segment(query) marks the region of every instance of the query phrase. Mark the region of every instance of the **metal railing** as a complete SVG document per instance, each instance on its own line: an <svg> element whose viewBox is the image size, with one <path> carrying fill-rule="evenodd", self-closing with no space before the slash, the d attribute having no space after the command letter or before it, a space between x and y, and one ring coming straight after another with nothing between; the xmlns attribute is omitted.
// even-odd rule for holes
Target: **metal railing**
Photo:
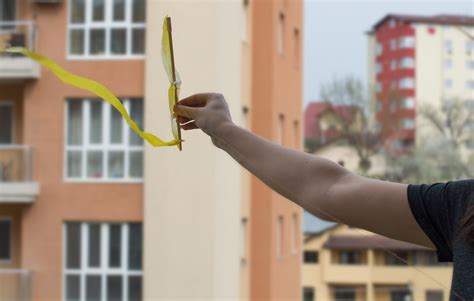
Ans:
<svg viewBox="0 0 474 301"><path fill-rule="evenodd" d="M31 301L31 290L32 274L30 270L22 269L0 269L0 301Z"/></svg>
<svg viewBox="0 0 474 301"><path fill-rule="evenodd" d="M34 22L30 20L19 20L15 21L0 21L0 50L9 47L25 47L31 50L35 50L36 40L36 27ZM9 54L3 53L2 56L19 56L14 54Z"/></svg>
<svg viewBox="0 0 474 301"><path fill-rule="evenodd" d="M33 152L31 147L23 145L5 145L0 144L0 183L12 183L31 182L33 175Z"/></svg>

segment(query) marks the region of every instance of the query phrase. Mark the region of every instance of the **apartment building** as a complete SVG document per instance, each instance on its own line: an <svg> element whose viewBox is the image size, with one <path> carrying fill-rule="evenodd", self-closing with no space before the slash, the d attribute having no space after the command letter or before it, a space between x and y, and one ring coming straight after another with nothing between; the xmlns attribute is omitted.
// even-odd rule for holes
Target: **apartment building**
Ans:
<svg viewBox="0 0 474 301"><path fill-rule="evenodd" d="M145 295L153 298L248 299L263 300L300 299L300 264L301 252L300 209L282 198L244 171L223 152L213 147L208 137L197 131L183 132L185 142L181 153L173 149L156 150L146 147L145 164ZM172 16L177 68L182 78L182 96L199 92L214 91L223 93L229 103L233 119L242 126L272 141L301 149L301 63L302 1L257 0L243 1L211 1L203 2L154 0L148 1L145 99L154 99L147 103L145 123L148 130L166 135L168 130L161 122L170 119L162 104L166 102L167 79L161 69L160 40L161 21L166 14Z"/></svg>
<svg viewBox="0 0 474 301"><path fill-rule="evenodd" d="M300 210L253 178L227 156L213 147L205 134L185 132L183 153L174 148L148 148L110 106L84 91L67 86L31 60L20 56L1 54L0 59L0 300L136 300L173 297L203 298L240 297L244 299L273 298L300 298ZM164 137L170 137L166 82L161 60L161 23L165 14L172 15L177 65L183 81L182 95L205 91L223 92L229 101L236 122L278 143L300 148L301 66L302 2L272 1L212 1L196 3L185 1L99 0L44 1L40 0L0 0L0 46L25 46L49 57L70 71L101 82L116 94L139 125Z"/></svg>
<svg viewBox="0 0 474 301"><path fill-rule="evenodd" d="M377 127L384 130L387 141L394 142L394 148L403 148L418 144L435 134L434 127L425 120L419 112L425 106L441 109L442 105L456 99L465 101L467 109L472 109L474 102L474 20L473 16L451 15L441 15L429 16L389 14L378 21L368 33L369 77L369 83L373 90L373 98L377 112L375 117ZM474 150L474 135L473 139L464 145L464 152ZM388 115L395 116L398 121L396 126L383 118ZM471 130L473 126L469 125L467 130Z"/></svg>
<svg viewBox="0 0 474 301"><path fill-rule="evenodd" d="M411 300L444 301L449 300L449 290L451 282L452 268L451 264L438 263L435 251L419 246L387 238L367 231L338 224L321 228L321 232L305 233L304 244L302 291L304 301L323 300L334 300L355 301L374 300L407 301Z"/></svg>

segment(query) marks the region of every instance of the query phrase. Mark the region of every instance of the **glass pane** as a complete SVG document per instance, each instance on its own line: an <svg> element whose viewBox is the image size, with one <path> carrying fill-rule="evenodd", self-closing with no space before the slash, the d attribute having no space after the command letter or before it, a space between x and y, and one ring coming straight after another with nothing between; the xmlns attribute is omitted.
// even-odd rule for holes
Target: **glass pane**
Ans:
<svg viewBox="0 0 474 301"><path fill-rule="evenodd" d="M110 178L123 178L124 176L124 152L122 151L112 151L110 152L109 153L109 169L108 174Z"/></svg>
<svg viewBox="0 0 474 301"><path fill-rule="evenodd" d="M101 151L89 151L87 154L87 177L90 178L102 178L103 176L103 152Z"/></svg>
<svg viewBox="0 0 474 301"><path fill-rule="evenodd" d="M109 266L112 267L120 267L121 265L121 225L110 225L109 242L110 249L109 250Z"/></svg>
<svg viewBox="0 0 474 301"><path fill-rule="evenodd" d="M107 279L107 300L110 301L122 301L122 276L108 276Z"/></svg>
<svg viewBox="0 0 474 301"><path fill-rule="evenodd" d="M71 3L71 23L84 23L85 19L85 0L72 0Z"/></svg>
<svg viewBox="0 0 474 301"><path fill-rule="evenodd" d="M100 267L101 249L101 226L98 224L90 224L89 227L89 267Z"/></svg>
<svg viewBox="0 0 474 301"><path fill-rule="evenodd" d="M129 174L131 178L139 178L139 179L143 177L143 151L131 151L129 160L130 158Z"/></svg>
<svg viewBox="0 0 474 301"><path fill-rule="evenodd" d="M122 143L123 139L123 135L122 126L123 126L122 122L122 118L120 114L116 109L111 106L109 106L111 111L111 125L110 142L113 143L117 144L118 143Z"/></svg>
<svg viewBox="0 0 474 301"><path fill-rule="evenodd" d="M113 0L113 20L116 21L121 21L125 20L125 0Z"/></svg>
<svg viewBox="0 0 474 301"><path fill-rule="evenodd" d="M11 258L10 249L11 251L11 222L8 220L1 220L0 223L0 260L10 260Z"/></svg>
<svg viewBox="0 0 474 301"><path fill-rule="evenodd" d="M132 119L136 122L139 128L143 129L144 125L143 111L144 111L143 103L143 99L135 99L130 101L130 115ZM129 129L130 135L130 145L143 145L143 141L137 133L131 129Z"/></svg>
<svg viewBox="0 0 474 301"><path fill-rule="evenodd" d="M129 245L128 243L129 251L129 255L128 264L130 270L142 270L142 223L130 223L129 226Z"/></svg>
<svg viewBox="0 0 474 301"><path fill-rule="evenodd" d="M80 151L68 151L67 154L67 174L68 178L78 178L82 177L82 171L81 173L82 167L82 152Z"/></svg>
<svg viewBox="0 0 474 301"><path fill-rule="evenodd" d="M93 21L104 21L105 5L104 0L93 0L93 8L92 6L93 12Z"/></svg>
<svg viewBox="0 0 474 301"><path fill-rule="evenodd" d="M9 105L0 105L0 144L8 144L13 143L13 107Z"/></svg>
<svg viewBox="0 0 474 301"><path fill-rule="evenodd" d="M86 300L89 301L97 301L101 300L101 276L97 275L87 275L86 278Z"/></svg>
<svg viewBox="0 0 474 301"><path fill-rule="evenodd" d="M81 227L80 223L67 223L66 226L66 267L69 269L76 269L80 268L80 264L81 258L80 259L81 241Z"/></svg>
<svg viewBox="0 0 474 301"><path fill-rule="evenodd" d="M126 54L126 29L112 29L111 32L112 36L111 37L111 53L114 54Z"/></svg>
<svg viewBox="0 0 474 301"><path fill-rule="evenodd" d="M129 279L129 288L128 292L129 292L128 296L128 300L131 301L141 301L142 299L142 277L140 276L130 276Z"/></svg>
<svg viewBox="0 0 474 301"><path fill-rule="evenodd" d="M83 128L82 115L82 101L75 100L77 101L68 101L68 135L67 139L68 141L68 145L82 145L82 132Z"/></svg>
<svg viewBox="0 0 474 301"><path fill-rule="evenodd" d="M84 54L84 30L80 29L74 29L70 30L70 38L69 36L70 41L69 50L70 54L75 55L80 55Z"/></svg>
<svg viewBox="0 0 474 301"><path fill-rule="evenodd" d="M132 18L133 22L137 22L144 23L145 19L145 0L133 0L133 13Z"/></svg>
<svg viewBox="0 0 474 301"><path fill-rule="evenodd" d="M144 54L145 50L145 31L144 27L139 29L133 29L132 34L132 53L135 54Z"/></svg>
<svg viewBox="0 0 474 301"><path fill-rule="evenodd" d="M14 21L16 17L16 1L14 0L10 0L4 1L6 0L1 0L0 3L0 9L1 7L0 14L0 21ZM0 29L9 29L9 26L0 26Z"/></svg>
<svg viewBox="0 0 474 301"><path fill-rule="evenodd" d="M66 278L66 300L69 301L79 301L80 299L80 276L78 275L67 275Z"/></svg>
<svg viewBox="0 0 474 301"><path fill-rule="evenodd" d="M91 112L90 113L91 117L90 134L90 143L95 144L100 144L102 141L102 103L98 101L91 101L90 104L90 108Z"/></svg>
<svg viewBox="0 0 474 301"><path fill-rule="evenodd" d="M93 29L91 30L90 31L90 42L89 51L91 55L103 55L105 52L105 30L103 29Z"/></svg>

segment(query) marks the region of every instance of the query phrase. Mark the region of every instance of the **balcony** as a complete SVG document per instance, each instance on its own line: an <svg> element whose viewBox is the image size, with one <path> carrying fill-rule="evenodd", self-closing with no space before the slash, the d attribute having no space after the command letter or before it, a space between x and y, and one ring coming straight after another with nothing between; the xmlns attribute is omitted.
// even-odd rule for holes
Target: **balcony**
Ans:
<svg viewBox="0 0 474 301"><path fill-rule="evenodd" d="M22 81L32 79L38 79L40 76L40 68L39 64L30 59L18 54L0 53L0 82ZM0 24L0 50L9 47L26 47L31 50L35 50L35 43L36 29L33 21L2 21Z"/></svg>
<svg viewBox="0 0 474 301"><path fill-rule="evenodd" d="M31 301L31 271L22 269L0 269L0 301Z"/></svg>
<svg viewBox="0 0 474 301"><path fill-rule="evenodd" d="M38 183L32 181L33 167L33 152L30 146L18 145L0 145L0 203L33 203L35 200L39 192L39 187Z"/></svg>

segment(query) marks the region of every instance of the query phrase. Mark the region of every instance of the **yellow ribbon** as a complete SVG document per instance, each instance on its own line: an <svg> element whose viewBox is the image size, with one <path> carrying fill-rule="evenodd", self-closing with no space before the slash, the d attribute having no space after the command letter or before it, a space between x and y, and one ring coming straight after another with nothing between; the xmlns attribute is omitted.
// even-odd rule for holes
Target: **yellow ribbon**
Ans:
<svg viewBox="0 0 474 301"><path fill-rule="evenodd" d="M22 54L34 60L48 69L57 77L66 84L82 89L86 90L96 95L111 104L122 116L126 120L128 124L140 137L148 142L154 147L165 146L172 146L177 145L181 142L176 139L167 142L150 133L142 131L138 126L135 121L133 121L119 99L109 90L98 82L73 74L65 70L53 61L39 54L21 47L14 47L3 50L5 52Z"/></svg>

